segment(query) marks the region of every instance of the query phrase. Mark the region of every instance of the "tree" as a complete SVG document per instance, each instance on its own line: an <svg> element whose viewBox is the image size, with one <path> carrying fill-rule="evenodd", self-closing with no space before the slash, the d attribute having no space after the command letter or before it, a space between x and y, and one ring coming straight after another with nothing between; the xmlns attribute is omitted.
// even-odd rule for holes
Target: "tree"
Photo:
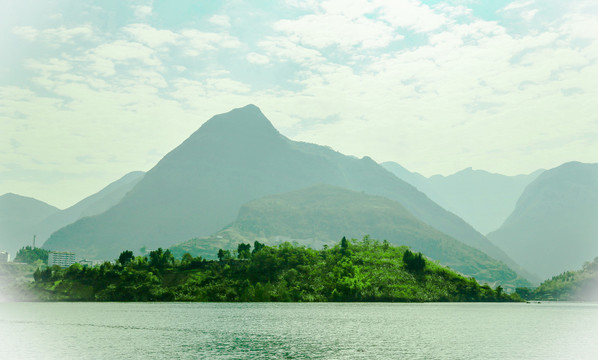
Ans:
<svg viewBox="0 0 598 360"><path fill-rule="evenodd" d="M403 255L403 261L406 269L411 272L420 272L424 270L425 266L425 260L420 252L414 254L414 253L407 249Z"/></svg>
<svg viewBox="0 0 598 360"><path fill-rule="evenodd" d="M238 259L247 259L250 257L251 253L251 246L252 245L248 244L241 243L238 245L237 254Z"/></svg>
<svg viewBox="0 0 598 360"><path fill-rule="evenodd" d="M183 265L187 265L191 263L193 260L193 258L191 254L187 252L188 253L183 254L182 259L182 263Z"/></svg>
<svg viewBox="0 0 598 360"><path fill-rule="evenodd" d="M39 267L38 267L33 274L34 280L37 282L41 281L42 277L41 279L41 271Z"/></svg>
<svg viewBox="0 0 598 360"><path fill-rule="evenodd" d="M48 251L44 249L35 247L35 248L29 246L25 246L18 251L15 257L14 261L19 262L31 264L35 263L37 260L41 260L43 263L47 263L48 257Z"/></svg>
<svg viewBox="0 0 598 360"><path fill-rule="evenodd" d="M172 265L174 262L174 257L169 250L163 251L162 247L150 252L149 257L149 264L159 270L164 269L168 265Z"/></svg>
<svg viewBox="0 0 598 360"><path fill-rule="evenodd" d="M252 253L253 254L257 253L265 247L265 245L257 241L254 241L254 247Z"/></svg>
<svg viewBox="0 0 598 360"><path fill-rule="evenodd" d="M352 254L350 248L349 250L350 245L349 241L343 235L343 239L342 237L340 245L341 247L341 254L344 256L349 256Z"/></svg>
<svg viewBox="0 0 598 360"><path fill-rule="evenodd" d="M129 250L124 250L120 255L118 259L118 261L123 267L129 264L134 258L133 252Z"/></svg>
<svg viewBox="0 0 598 360"><path fill-rule="evenodd" d="M229 250L227 250L219 249L218 253L217 257L218 256L219 261L229 260L233 257L232 256Z"/></svg>

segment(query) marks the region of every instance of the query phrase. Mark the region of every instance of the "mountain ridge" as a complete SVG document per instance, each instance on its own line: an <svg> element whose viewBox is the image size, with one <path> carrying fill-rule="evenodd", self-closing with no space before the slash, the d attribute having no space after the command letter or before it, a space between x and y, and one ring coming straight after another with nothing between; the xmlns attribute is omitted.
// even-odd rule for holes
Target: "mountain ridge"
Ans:
<svg viewBox="0 0 598 360"><path fill-rule="evenodd" d="M105 213L81 220L54 233L44 246L50 249L64 249L82 253L87 257L115 258L125 246L132 249L165 247L196 237L208 236L220 230L234 220L240 207L245 203L263 196L285 192L320 183L333 185L386 197L399 202L418 218L464 243L478 248L503 261L509 261L508 256L459 217L443 209L414 187L399 179L368 157L359 159L339 153L325 146L293 141L280 134L256 106L250 105L212 117L180 145L164 156L120 202Z"/></svg>
<svg viewBox="0 0 598 360"><path fill-rule="evenodd" d="M598 254L598 244L596 240L598 233L598 164L587 164L579 162L568 162L545 172L527 186L520 198L515 209L500 228L488 235L491 240L518 261L525 262L528 269L545 278L561 273L591 259Z"/></svg>

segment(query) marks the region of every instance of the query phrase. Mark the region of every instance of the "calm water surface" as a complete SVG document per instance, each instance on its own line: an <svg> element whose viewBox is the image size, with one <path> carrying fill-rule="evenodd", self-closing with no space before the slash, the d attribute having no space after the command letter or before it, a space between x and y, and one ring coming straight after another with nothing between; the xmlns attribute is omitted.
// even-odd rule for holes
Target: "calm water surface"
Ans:
<svg viewBox="0 0 598 360"><path fill-rule="evenodd" d="M0 359L560 359L598 359L598 304L561 303L523 304L410 304L346 303L295 304L251 303L232 304L212 303L0 303Z"/></svg>

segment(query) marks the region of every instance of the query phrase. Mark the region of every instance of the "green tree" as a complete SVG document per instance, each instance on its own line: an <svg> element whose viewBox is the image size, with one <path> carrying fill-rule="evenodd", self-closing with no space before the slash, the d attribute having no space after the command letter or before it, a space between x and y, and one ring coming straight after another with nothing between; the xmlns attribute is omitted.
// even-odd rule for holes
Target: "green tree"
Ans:
<svg viewBox="0 0 598 360"><path fill-rule="evenodd" d="M233 258L232 257L230 250L227 250L219 249L217 256L218 256L219 261L229 260Z"/></svg>
<svg viewBox="0 0 598 360"><path fill-rule="evenodd" d="M257 253L265 247L265 245L257 241L254 241L254 247L252 253L253 254Z"/></svg>
<svg viewBox="0 0 598 360"><path fill-rule="evenodd" d="M424 270L426 264L422 254L418 252L419 253L414 253L407 249L403 255L403 261L407 270L411 272L418 273Z"/></svg>
<svg viewBox="0 0 598 360"><path fill-rule="evenodd" d="M238 259L247 259L250 257L251 253L251 246L252 245L248 244L241 243L238 245L237 254Z"/></svg>
<svg viewBox="0 0 598 360"><path fill-rule="evenodd" d="M133 252L129 250L124 250L126 251L121 252L120 257L119 255L118 262L123 266L125 266L129 264L134 258Z"/></svg>
<svg viewBox="0 0 598 360"><path fill-rule="evenodd" d="M169 250L164 251L162 248L158 248L158 249L150 252L149 257L149 265L157 269L161 270L168 266L173 265L174 261L174 257Z"/></svg>
<svg viewBox="0 0 598 360"><path fill-rule="evenodd" d="M48 251L44 249L36 247L34 248L30 246L25 246L18 251L15 257L14 261L17 262L32 264L36 262L37 260L41 260L43 263L47 263L48 257Z"/></svg>
<svg viewBox="0 0 598 360"><path fill-rule="evenodd" d="M183 265L189 265L193 260L193 256L189 253L188 252L184 254L183 255L181 260Z"/></svg>

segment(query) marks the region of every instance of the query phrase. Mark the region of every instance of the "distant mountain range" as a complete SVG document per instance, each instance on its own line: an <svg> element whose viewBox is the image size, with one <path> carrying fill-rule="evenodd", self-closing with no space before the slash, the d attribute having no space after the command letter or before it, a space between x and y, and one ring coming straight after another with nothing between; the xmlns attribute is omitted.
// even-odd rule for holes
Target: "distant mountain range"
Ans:
<svg viewBox="0 0 598 360"><path fill-rule="evenodd" d="M324 245L333 246L343 237L360 239L367 234L376 239L385 239L394 245L407 245L448 266L466 275L473 276L480 281L492 283L498 281L505 288L531 285L505 265L482 252L454 239L417 219L399 203L384 197L370 195L329 185L317 185L308 188L277 195L266 196L243 205L236 220L225 229L207 238L193 239L171 248L172 253L179 256L186 252L195 256L199 255L213 259L218 249L234 249L239 242L251 243L255 240L272 245L285 241L295 242L315 248L320 248Z"/></svg>
<svg viewBox="0 0 598 360"><path fill-rule="evenodd" d="M250 105L216 116L205 123L183 143L168 154L144 176L118 204L102 214L82 219L55 232L43 247L54 250L69 250L87 258L114 259L124 249L138 250L143 247L150 249L169 246L189 239L210 236L234 221L241 206L250 201L269 195L278 194L319 184L326 184L385 197L398 202L417 218L450 236L514 267L514 261L463 220L440 207L421 192L392 174L368 157L359 159L336 152L327 147L306 143L292 141L280 134L256 106Z"/></svg>
<svg viewBox="0 0 598 360"><path fill-rule="evenodd" d="M490 233L488 237L527 269L544 279L578 267L586 261L590 261L598 255L598 164L587 164L576 162L570 162L542 173L538 178L528 185L518 201L514 211L497 231Z"/></svg>
<svg viewBox="0 0 598 360"><path fill-rule="evenodd" d="M35 233L45 249L72 251L82 258L113 260L121 251L172 247L174 252L189 251L210 257L219 248L234 248L237 243L260 239L269 243L292 240L316 247L337 242L341 236L360 237L366 234L398 244L406 244L461 272L486 281L496 280L525 284L511 269L535 283L598 256L598 164L569 163L544 172L540 170L528 175L506 176L469 168L452 175L426 177L409 171L396 163L378 164L369 157L359 158L344 155L324 146L293 141L280 134L256 106L250 105L213 117L145 174L138 172L129 174L99 192L62 211L40 201L12 194L0 196L0 248L14 252L23 245L30 244ZM487 238L475 229L485 232L497 228Z"/></svg>
<svg viewBox="0 0 598 360"><path fill-rule="evenodd" d="M10 193L0 196L0 250L8 251L11 255L11 258L14 258L18 249L26 245L32 245L35 226L49 216L61 211L57 208L39 200ZM44 242L41 241L36 244L40 245Z"/></svg>
<svg viewBox="0 0 598 360"><path fill-rule="evenodd" d="M448 176L435 175L428 178L418 173L411 172L395 162L387 162L380 164L401 179L414 186L419 190L423 192L432 200L465 220L477 230L484 234L498 229L514 209L516 203L526 186L541 174L545 170L538 170L528 175L507 176L488 172L483 170L475 170L468 168Z"/></svg>
<svg viewBox="0 0 598 360"><path fill-rule="evenodd" d="M37 200L13 194L6 194L0 197L0 250L8 250L14 258L18 249L26 245L32 245L34 235L36 235L36 245L41 246L49 237L55 231L84 217L100 214L119 202L122 198L143 176L144 172L131 172L120 179L110 184L100 191L80 201L67 209L62 210Z"/></svg>

